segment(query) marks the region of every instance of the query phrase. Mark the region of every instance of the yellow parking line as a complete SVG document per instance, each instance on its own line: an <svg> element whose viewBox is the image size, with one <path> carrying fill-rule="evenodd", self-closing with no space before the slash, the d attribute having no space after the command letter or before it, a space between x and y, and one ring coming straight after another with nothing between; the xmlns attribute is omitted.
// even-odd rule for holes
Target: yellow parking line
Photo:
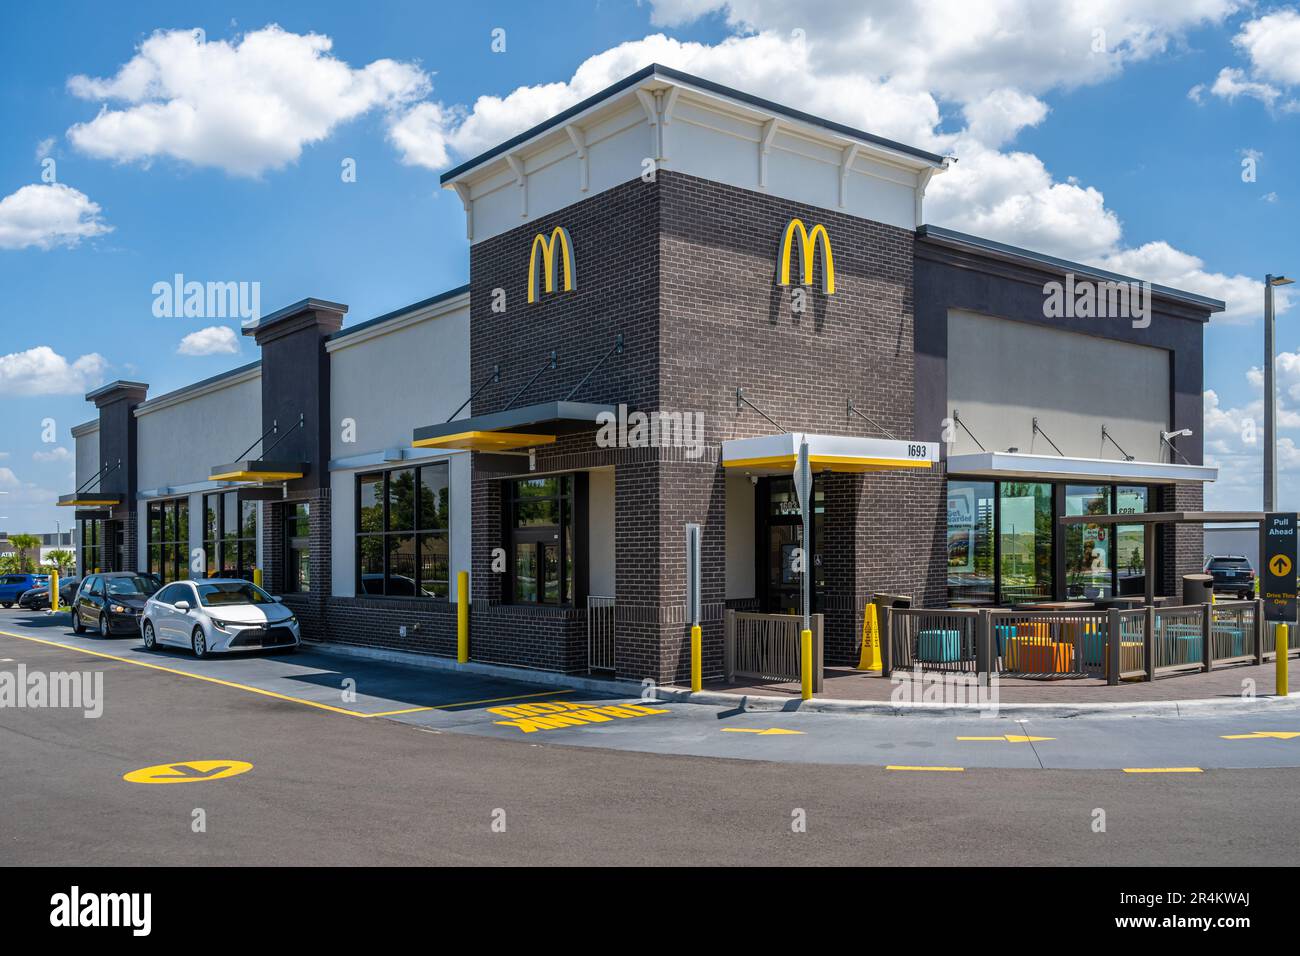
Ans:
<svg viewBox="0 0 1300 956"><path fill-rule="evenodd" d="M1196 767L1168 767L1166 768L1124 768L1122 772L1129 773L1202 773L1203 769Z"/></svg>
<svg viewBox="0 0 1300 956"><path fill-rule="evenodd" d="M541 696L572 693L572 689L546 690L507 697L425 706L375 713L368 713L335 706L218 678L194 673L68 644L0 630L1 635L63 649L80 652L103 658L190 678L349 716L362 718L391 716L433 710L461 707Z"/></svg>
<svg viewBox="0 0 1300 956"><path fill-rule="evenodd" d="M889 765L884 769L894 771L923 771L946 772L964 772L964 768L958 767L936 766L917 766Z"/></svg>

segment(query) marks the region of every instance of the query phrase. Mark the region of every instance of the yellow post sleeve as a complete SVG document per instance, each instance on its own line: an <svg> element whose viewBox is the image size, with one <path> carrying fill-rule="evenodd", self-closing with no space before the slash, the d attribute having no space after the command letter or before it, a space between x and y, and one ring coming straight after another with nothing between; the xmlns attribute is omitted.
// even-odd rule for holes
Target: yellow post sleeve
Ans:
<svg viewBox="0 0 1300 956"><path fill-rule="evenodd" d="M812 630L805 629L801 631L800 639L801 643L801 695L804 700L811 699L813 694L813 666L812 643Z"/></svg>
<svg viewBox="0 0 1300 956"><path fill-rule="evenodd" d="M698 625L693 625L691 629L691 645L690 649L691 661L691 692L700 692L702 688L702 628Z"/></svg>
<svg viewBox="0 0 1300 956"><path fill-rule="evenodd" d="M257 586L261 587L263 582L263 575L261 567L253 567L253 583Z"/></svg>
<svg viewBox="0 0 1300 956"><path fill-rule="evenodd" d="M1276 660L1275 693L1279 696L1285 697L1289 695L1288 653L1289 649L1289 626L1283 622L1276 628Z"/></svg>
<svg viewBox="0 0 1300 956"><path fill-rule="evenodd" d="M50 604L51 612L59 612L59 575L57 569L50 573Z"/></svg>
<svg viewBox="0 0 1300 956"><path fill-rule="evenodd" d="M469 657L469 576L467 571L462 570L457 573L457 663L468 663Z"/></svg>

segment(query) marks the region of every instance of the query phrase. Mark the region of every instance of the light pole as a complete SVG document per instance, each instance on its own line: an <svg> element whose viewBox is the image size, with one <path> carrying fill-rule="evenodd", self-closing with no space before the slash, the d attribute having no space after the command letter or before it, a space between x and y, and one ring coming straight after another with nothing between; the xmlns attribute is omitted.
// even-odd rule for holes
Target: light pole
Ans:
<svg viewBox="0 0 1300 956"><path fill-rule="evenodd" d="M1275 353L1274 287L1290 284L1294 281L1286 277L1267 274L1265 281L1264 341L1265 346L1264 367L1264 470L1263 511L1274 512L1276 505L1276 430Z"/></svg>

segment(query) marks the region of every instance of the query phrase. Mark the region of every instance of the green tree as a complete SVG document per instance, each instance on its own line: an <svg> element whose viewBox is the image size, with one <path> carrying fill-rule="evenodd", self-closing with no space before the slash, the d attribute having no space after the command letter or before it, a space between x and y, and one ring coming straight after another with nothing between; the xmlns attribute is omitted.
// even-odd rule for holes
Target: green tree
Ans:
<svg viewBox="0 0 1300 956"><path fill-rule="evenodd" d="M66 576L75 566L75 556L73 552L68 550L58 549L50 552L46 557L46 563L55 567L61 576Z"/></svg>
<svg viewBox="0 0 1300 956"><path fill-rule="evenodd" d="M23 572L31 570L35 562L29 562L27 553L35 548L39 562L39 552L41 541L37 536L30 534L16 534L10 537L11 546L17 551L19 570Z"/></svg>

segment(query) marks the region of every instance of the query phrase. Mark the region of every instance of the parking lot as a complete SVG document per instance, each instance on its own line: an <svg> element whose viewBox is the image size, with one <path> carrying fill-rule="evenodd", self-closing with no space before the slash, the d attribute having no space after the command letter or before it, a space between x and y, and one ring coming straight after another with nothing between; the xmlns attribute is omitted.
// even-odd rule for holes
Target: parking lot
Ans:
<svg viewBox="0 0 1300 956"><path fill-rule="evenodd" d="M199 661L181 651L146 652L135 638L74 637L63 618L10 611L0 616L0 669L45 673L79 671L103 674L103 714L94 720L71 708L0 708L0 747L6 806L0 820L0 854L11 863L300 863L304 864L518 862L917 862L940 847L930 837L971 840L970 820L1007 838L981 851L997 862L1026 862L1063 839L1081 860L1142 862L1119 834L1143 832L1186 860L1256 862L1290 853L1267 824L1270 812L1293 813L1300 717L1182 720L1043 721L1041 726L980 719L861 718L791 713L750 713L365 661L308 648L295 654L258 654ZM1111 813L1110 836L1091 833L1089 814L1099 806ZM1232 804L1246 791L1256 794L1251 814L1232 813ZM794 812L807 814L805 832L790 829ZM1126 775L1134 767L1166 772Z"/></svg>

